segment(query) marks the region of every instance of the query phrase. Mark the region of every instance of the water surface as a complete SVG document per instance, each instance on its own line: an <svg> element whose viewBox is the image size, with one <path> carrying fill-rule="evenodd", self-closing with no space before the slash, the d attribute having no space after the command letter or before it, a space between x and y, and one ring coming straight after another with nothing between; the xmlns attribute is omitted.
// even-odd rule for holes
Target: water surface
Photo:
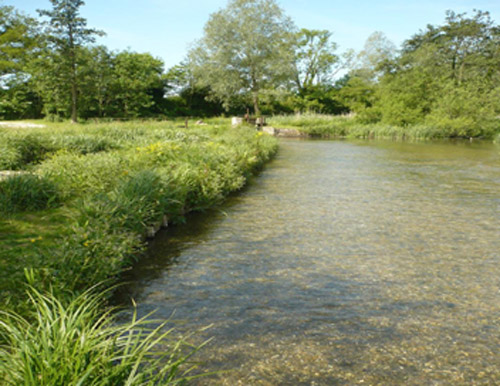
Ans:
<svg viewBox="0 0 500 386"><path fill-rule="evenodd" d="M198 336L198 341L213 335L214 339L198 356L207 370L232 369L218 377L201 380L200 384L247 385L421 384L500 384L500 147L491 144L318 141L283 140L277 157L248 188L217 210L190 218L187 225L170 229L152 242L148 256L134 270L129 290L134 296L142 313L157 309L156 316L168 318L175 310L175 319L184 322L179 331L188 331L212 324L212 328Z"/></svg>

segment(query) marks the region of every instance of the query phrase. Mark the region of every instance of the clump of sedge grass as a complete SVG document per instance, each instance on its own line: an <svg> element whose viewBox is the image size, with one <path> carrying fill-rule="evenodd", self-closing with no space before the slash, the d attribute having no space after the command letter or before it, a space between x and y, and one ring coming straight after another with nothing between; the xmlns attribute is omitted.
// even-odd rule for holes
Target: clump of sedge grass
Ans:
<svg viewBox="0 0 500 386"><path fill-rule="evenodd" d="M11 213L15 212L40 210L55 207L59 202L59 195L56 186L46 177L42 177L30 174L20 174L8 178L4 180L0 181L0 213Z"/></svg>
<svg viewBox="0 0 500 386"><path fill-rule="evenodd" d="M30 287L28 294L33 313L27 319L12 313L0 312L0 340L6 343L0 347L0 377L3 385L35 385L39 386L66 385L155 385L178 384L193 378L189 375L196 366L188 363L192 355L204 345L195 347L182 340L171 340L173 329L166 329L167 322L149 320L150 314L139 319L135 311L129 323L117 323L115 310L109 309L103 313L104 295L92 289L68 301L61 301L51 293L43 294Z"/></svg>

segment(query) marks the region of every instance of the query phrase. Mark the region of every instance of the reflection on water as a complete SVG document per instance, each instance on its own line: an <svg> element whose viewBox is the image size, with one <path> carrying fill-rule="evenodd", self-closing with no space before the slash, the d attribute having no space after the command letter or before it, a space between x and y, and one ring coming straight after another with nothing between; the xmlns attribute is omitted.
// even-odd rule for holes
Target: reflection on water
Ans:
<svg viewBox="0 0 500 386"><path fill-rule="evenodd" d="M303 141L282 141L278 157L245 191L218 210L190 219L187 225L170 229L153 242L148 256L135 269L129 290L138 302L141 314L158 308L157 317L169 317L175 309L175 318L184 322L182 329L190 330L214 324L204 337L216 338L198 356L208 370L232 369L216 378L203 379L200 384L383 384L496 384L500 379L500 148L487 144Z"/></svg>

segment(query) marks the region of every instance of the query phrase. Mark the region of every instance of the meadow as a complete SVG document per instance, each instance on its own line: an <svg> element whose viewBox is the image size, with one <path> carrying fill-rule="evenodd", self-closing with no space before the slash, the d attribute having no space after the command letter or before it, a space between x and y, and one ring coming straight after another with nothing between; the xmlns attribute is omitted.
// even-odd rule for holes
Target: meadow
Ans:
<svg viewBox="0 0 500 386"><path fill-rule="evenodd" d="M32 269L41 289L51 288L64 293L78 292L110 278L115 278L140 255L147 229L167 217L170 223L182 222L187 212L205 209L221 202L228 194L241 188L250 176L272 157L278 146L274 139L251 128L232 129L226 120L213 119L207 126L195 126L185 129L176 121L141 123L135 122L79 125L53 124L46 128L22 129L0 128L0 170L14 170L20 173L0 181L0 227L1 231L0 280L2 304L20 305L25 269Z"/></svg>
<svg viewBox="0 0 500 386"><path fill-rule="evenodd" d="M146 357L151 358L150 348L162 340L162 330L153 330L153 335L143 334L140 328L146 321L135 322L119 331L112 325L113 316L103 305L121 274L139 258L146 245L146 235L158 226L183 222L187 213L206 209L222 202L227 195L242 188L248 180L277 151L277 140L250 127L231 128L228 120L212 119L205 125L190 123L189 128L184 128L184 121L86 124L50 124L43 128L0 128L0 171L9 171L10 175L0 174L0 299L3 311L0 320L0 342L10 342L0 350L0 374L12 384L24 379L30 384L30 376L44 376L42 384L70 380L68 384L82 380L83 373L98 363L107 363L110 375L117 357L123 354L125 370L114 379L132 374ZM58 347L65 338L56 332L67 328L74 337L87 336L89 331L100 331L102 339L95 335L88 342L92 360L76 369L72 366L81 359L76 346L72 353L46 352L47 347ZM165 379L174 379L180 358L186 358L185 354L177 355L182 344L178 342L172 346L175 360L162 357L156 363L170 363ZM43 372L44 365L35 358L43 355L46 364L68 355L67 369L55 374ZM117 345L113 336L148 337ZM153 365L148 379L154 379L160 368ZM102 376L105 372L96 368L90 372L93 377ZM99 347L106 352L101 355L94 350ZM106 295L96 295L95 286ZM16 362L17 370L8 364ZM69 320L75 323L61 323Z"/></svg>

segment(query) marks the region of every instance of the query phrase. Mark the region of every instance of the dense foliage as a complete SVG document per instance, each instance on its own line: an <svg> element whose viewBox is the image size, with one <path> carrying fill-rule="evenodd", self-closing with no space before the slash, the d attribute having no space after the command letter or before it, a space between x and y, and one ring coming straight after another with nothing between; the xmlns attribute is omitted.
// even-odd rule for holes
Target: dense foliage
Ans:
<svg viewBox="0 0 500 386"><path fill-rule="evenodd" d="M493 137L499 131L500 99L500 29L485 11L475 11L471 16L448 11L443 25L430 25L405 41L400 50L379 31L368 38L363 50L356 55L352 50L339 54L331 31L298 28L274 0L231 0L226 7L211 15L205 26L204 33L183 62L165 71L162 61L146 53L112 52L105 47L91 44L100 32L86 28L86 21L77 14L84 1L78 0L64 1L52 0L53 9L39 12L47 19L34 20L11 7L0 5L0 118L7 119L46 117L52 119L126 118L178 116L214 116L224 113L243 114L250 110L257 114L285 114L311 112L325 114L355 113L357 124L380 124L398 126L428 125L441 130L444 137Z"/></svg>
<svg viewBox="0 0 500 386"><path fill-rule="evenodd" d="M251 174L272 156L276 149L276 143L274 139L251 128L231 129L228 119L203 126L180 129L174 123L131 123L69 126L65 124L52 124L50 131L45 128L24 129L22 133L11 129L0 129L1 143L6 151L0 152L0 164L14 165L20 174L0 180L0 301L4 304L22 305L23 294L22 287L24 267L33 269L37 285L42 290L50 288L57 293L67 294L84 290L93 284L115 277L137 257L143 245L143 238L150 228L162 223L166 214L170 222L182 221L186 213L211 207L232 192L241 188Z"/></svg>

